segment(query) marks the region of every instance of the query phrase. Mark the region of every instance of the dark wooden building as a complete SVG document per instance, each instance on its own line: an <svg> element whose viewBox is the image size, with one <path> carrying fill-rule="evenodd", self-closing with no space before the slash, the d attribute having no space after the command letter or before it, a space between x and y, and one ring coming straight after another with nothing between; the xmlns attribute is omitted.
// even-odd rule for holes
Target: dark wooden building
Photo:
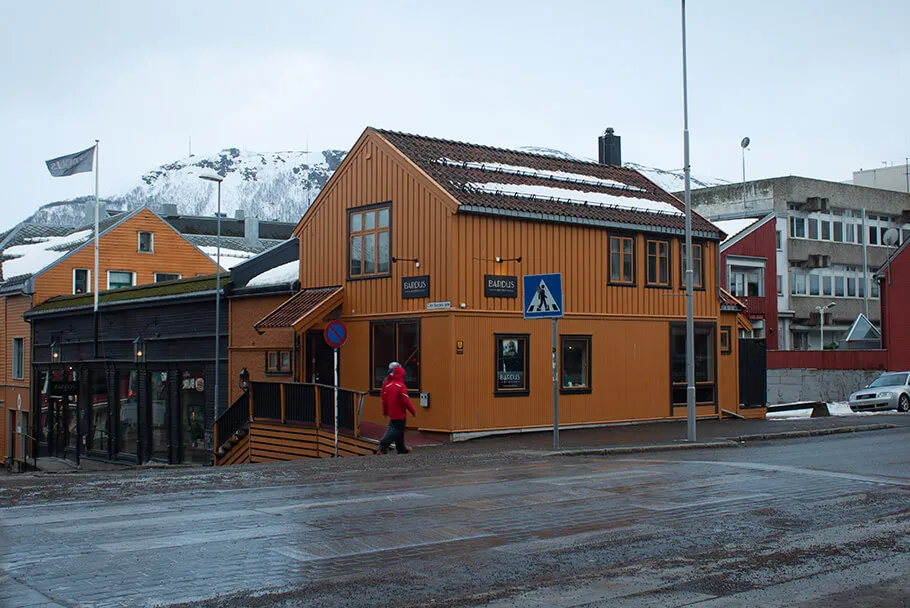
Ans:
<svg viewBox="0 0 910 608"><path fill-rule="evenodd" d="M32 396L36 414L32 424L33 436L39 439L38 453L74 459L88 457L135 463L154 461L169 463L210 464L213 458L212 431L215 412L215 277L211 275L101 293L96 347L92 294L54 298L25 313L32 329ZM219 344L220 386L226 387L228 308L222 301ZM227 391L221 388L219 412L227 405ZM229 275L222 276L222 288L230 279Z"/></svg>

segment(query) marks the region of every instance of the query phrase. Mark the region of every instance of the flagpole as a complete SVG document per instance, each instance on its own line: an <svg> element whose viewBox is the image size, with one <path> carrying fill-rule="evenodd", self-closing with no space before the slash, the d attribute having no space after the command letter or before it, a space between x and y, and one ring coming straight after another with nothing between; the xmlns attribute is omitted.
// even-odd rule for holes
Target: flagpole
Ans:
<svg viewBox="0 0 910 608"><path fill-rule="evenodd" d="M94 287L93 291L94 295L93 313L94 335L93 358L98 359L98 316L99 294L98 290L99 284L98 274L99 272L99 187L99 177L98 164L100 155L99 140L95 139L95 161L94 165L95 179L95 210L94 233Z"/></svg>

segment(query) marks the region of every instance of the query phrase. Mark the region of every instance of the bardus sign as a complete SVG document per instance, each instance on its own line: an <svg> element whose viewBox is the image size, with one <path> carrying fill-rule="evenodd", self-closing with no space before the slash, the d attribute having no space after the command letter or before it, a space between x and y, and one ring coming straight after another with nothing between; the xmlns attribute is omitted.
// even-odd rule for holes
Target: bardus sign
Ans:
<svg viewBox="0 0 910 608"><path fill-rule="evenodd" d="M420 276L402 277L402 299L429 298L429 291L430 279L429 275Z"/></svg>
<svg viewBox="0 0 910 608"><path fill-rule="evenodd" d="M485 297L513 298L517 298L517 276L489 275L485 275L484 280L485 289L484 292Z"/></svg>

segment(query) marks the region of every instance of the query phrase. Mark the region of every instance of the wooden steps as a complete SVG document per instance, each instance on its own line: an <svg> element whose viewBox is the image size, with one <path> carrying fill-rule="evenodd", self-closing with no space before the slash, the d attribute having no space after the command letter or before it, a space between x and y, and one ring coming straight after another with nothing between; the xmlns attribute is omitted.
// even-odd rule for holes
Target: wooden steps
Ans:
<svg viewBox="0 0 910 608"><path fill-rule="evenodd" d="M327 458L334 457L334 429L318 428L260 421L255 421L249 424L248 432L242 437L233 437L226 443L235 442L223 455L216 456L216 465L277 462L311 458ZM371 439L357 438L342 434L338 435L338 457L372 455L376 451L377 442Z"/></svg>

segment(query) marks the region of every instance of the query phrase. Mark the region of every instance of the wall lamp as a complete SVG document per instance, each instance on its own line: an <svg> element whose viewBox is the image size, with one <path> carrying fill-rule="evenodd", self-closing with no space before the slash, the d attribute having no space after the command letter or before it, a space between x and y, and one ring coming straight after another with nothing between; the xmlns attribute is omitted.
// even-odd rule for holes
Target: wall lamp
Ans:
<svg viewBox="0 0 910 608"><path fill-rule="evenodd" d="M144 363L146 360L146 350L144 341L141 336L136 338L133 342L134 350L134 362L139 363Z"/></svg>
<svg viewBox="0 0 910 608"><path fill-rule="evenodd" d="M245 367L240 370L239 377L239 387L246 392L249 388L250 380L250 375L248 370Z"/></svg>
<svg viewBox="0 0 910 608"><path fill-rule="evenodd" d="M416 268L420 268L420 263L418 259L416 258L402 258L394 257L394 255L391 259L392 263L396 263L400 261L407 261L414 262L416 267Z"/></svg>
<svg viewBox="0 0 910 608"><path fill-rule="evenodd" d="M61 350L60 346L57 341L53 341L50 346L51 352L51 356L52 362L58 362L61 358Z"/></svg>
<svg viewBox="0 0 910 608"><path fill-rule="evenodd" d="M522 261L522 256L520 256L513 258L506 258L498 257L499 256L495 257L495 262L497 263L501 263L511 261L515 261L519 263Z"/></svg>

